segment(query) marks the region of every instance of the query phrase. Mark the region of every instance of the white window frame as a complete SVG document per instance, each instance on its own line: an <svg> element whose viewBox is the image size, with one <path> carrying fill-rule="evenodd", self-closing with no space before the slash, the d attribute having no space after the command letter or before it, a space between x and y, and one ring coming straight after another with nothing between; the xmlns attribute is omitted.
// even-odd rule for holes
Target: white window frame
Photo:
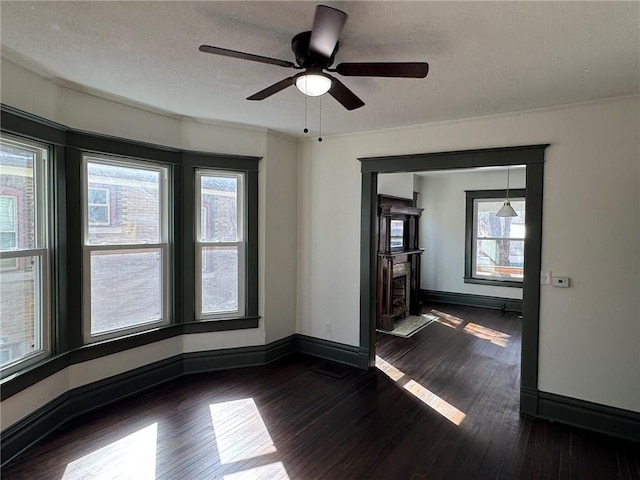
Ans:
<svg viewBox="0 0 640 480"><path fill-rule="evenodd" d="M128 158L124 159L101 154L84 153L82 164L82 199L83 221L83 337L85 343L89 343L116 338L131 334L148 330L169 324L170 318L170 260L169 237L170 222L169 213L169 167L163 163ZM147 170L160 173L160 199L159 203L160 213L160 243L112 244L89 244L88 197L88 163ZM154 250L161 250L161 280L162 310L160 319L95 334L91 333L91 252L114 252Z"/></svg>
<svg viewBox="0 0 640 480"><path fill-rule="evenodd" d="M51 285L50 268L51 256L49 244L50 218L48 206L49 186L49 147L45 144L8 135L2 133L1 137L2 143L26 150L34 153L33 172L34 211L34 244L32 249L14 249L0 252L0 259L15 259L17 265L20 259L34 257L39 260L39 267L36 271L34 299L34 314L37 319L34 334L35 344L40 346L40 348L2 367L0 373L3 378L39 361L51 354ZM11 274L13 270L7 269L0 272L0 274ZM16 209L18 204L16 199Z"/></svg>
<svg viewBox="0 0 640 480"><path fill-rule="evenodd" d="M194 221L195 230L194 234L195 242L195 320L218 320L244 317L246 310L246 246L247 214L245 210L246 182L245 173L241 172L210 169L197 169L195 176L195 206L194 210L196 217ZM207 247L229 247L234 245L237 249L238 261L238 308L234 310L212 313L202 311L202 252ZM203 177L209 176L233 178L237 179L237 242L221 242L203 241L201 232L202 224L201 186Z"/></svg>
<svg viewBox="0 0 640 480"><path fill-rule="evenodd" d="M499 282L503 281L523 283L524 277L520 278L503 275L477 275L478 240L489 240L500 241L505 240L510 241L521 241L524 247L525 238L505 237L477 237L478 215L478 205L481 203L494 203L503 201L505 198L477 198L473 199L472 249L471 268L471 278L479 280L486 280ZM517 196L510 199L512 201L526 201L526 198Z"/></svg>
<svg viewBox="0 0 640 480"><path fill-rule="evenodd" d="M111 214L110 201L110 189L102 187L92 187L91 190L98 190L106 192L105 199L106 197L106 204L96 203L87 203L88 210L91 207L102 207L106 208L107 213L106 218L107 218L106 222L90 222L91 225L110 225Z"/></svg>

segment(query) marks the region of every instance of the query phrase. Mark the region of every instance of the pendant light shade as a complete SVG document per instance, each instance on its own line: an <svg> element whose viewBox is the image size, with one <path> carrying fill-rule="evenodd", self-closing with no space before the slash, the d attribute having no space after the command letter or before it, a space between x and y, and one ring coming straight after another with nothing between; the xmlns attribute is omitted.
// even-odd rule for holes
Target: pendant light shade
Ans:
<svg viewBox="0 0 640 480"><path fill-rule="evenodd" d="M506 199L503 205L496 214L497 217L516 217L518 216L516 212L511 205L509 199L509 183L510 171L507 167L507 182L506 195Z"/></svg>
<svg viewBox="0 0 640 480"><path fill-rule="evenodd" d="M516 212L513 208L508 200L506 201L505 201L503 205L498 211L496 214L497 217L516 217L518 216Z"/></svg>

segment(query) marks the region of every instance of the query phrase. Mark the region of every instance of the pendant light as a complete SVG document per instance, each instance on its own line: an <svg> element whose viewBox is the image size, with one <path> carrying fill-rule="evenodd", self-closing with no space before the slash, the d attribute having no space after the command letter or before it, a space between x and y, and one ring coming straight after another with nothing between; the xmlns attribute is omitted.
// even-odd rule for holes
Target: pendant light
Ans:
<svg viewBox="0 0 640 480"><path fill-rule="evenodd" d="M509 199L509 181L510 171L508 166L507 171L507 180L506 199L503 205L496 214L497 217L516 217L518 216L516 212L511 205Z"/></svg>

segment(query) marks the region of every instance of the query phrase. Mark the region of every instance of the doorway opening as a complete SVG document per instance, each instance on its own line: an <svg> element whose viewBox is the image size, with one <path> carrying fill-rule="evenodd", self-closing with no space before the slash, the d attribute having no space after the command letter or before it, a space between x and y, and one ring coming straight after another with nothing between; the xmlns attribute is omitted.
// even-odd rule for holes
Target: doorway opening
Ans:
<svg viewBox="0 0 640 480"><path fill-rule="evenodd" d="M361 288L360 351L367 356L368 367L376 366L375 338L376 333L377 259L378 173L428 172L486 167L509 167L520 165L526 166L526 222L527 234L524 240L524 269L522 283L522 333L520 371L520 412L536 416L538 409L538 393L537 389L538 367L539 305L540 294L539 273L541 269L542 204L543 181L545 145L526 146L399 156L366 158L361 158L362 186L361 245ZM470 329L479 329L473 324Z"/></svg>

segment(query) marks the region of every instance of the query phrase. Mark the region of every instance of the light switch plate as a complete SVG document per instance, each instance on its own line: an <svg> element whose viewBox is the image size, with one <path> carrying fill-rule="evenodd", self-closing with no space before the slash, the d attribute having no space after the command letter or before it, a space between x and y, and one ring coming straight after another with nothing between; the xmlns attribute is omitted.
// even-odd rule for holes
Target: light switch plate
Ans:
<svg viewBox="0 0 640 480"><path fill-rule="evenodd" d="M549 285L551 284L552 272L550 271L541 271L540 280L540 284L543 285Z"/></svg>

